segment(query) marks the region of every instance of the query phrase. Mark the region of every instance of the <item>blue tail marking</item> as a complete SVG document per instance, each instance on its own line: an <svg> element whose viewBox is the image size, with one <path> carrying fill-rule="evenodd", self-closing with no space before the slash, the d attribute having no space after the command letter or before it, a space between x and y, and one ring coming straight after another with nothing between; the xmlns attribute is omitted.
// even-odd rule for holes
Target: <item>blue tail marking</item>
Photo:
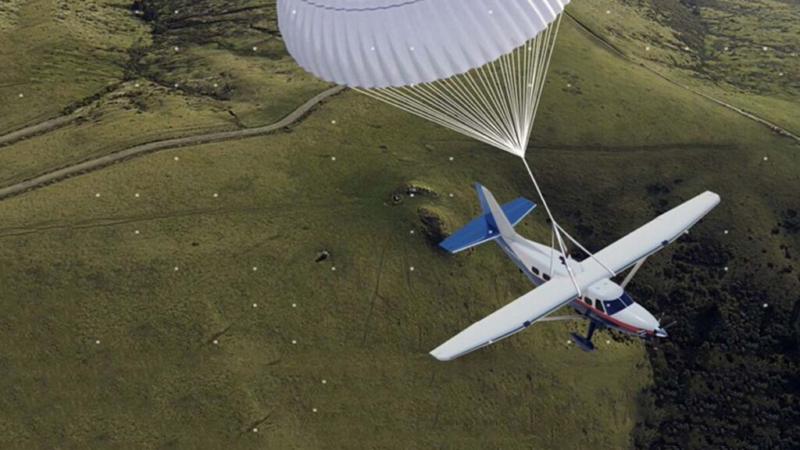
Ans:
<svg viewBox="0 0 800 450"><path fill-rule="evenodd" d="M439 245L446 250L452 253L456 253L496 238L500 235L495 221L490 212L487 201L480 188L480 184L476 183L476 188L482 208L484 214L475 218L443 241ZM516 224L536 207L535 203L523 197L520 197L502 206L502 211L512 226Z"/></svg>

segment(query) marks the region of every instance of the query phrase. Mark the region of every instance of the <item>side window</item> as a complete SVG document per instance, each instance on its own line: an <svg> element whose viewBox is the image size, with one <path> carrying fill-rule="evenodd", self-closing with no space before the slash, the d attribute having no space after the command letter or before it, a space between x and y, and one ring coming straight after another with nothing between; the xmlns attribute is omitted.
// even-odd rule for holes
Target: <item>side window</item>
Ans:
<svg viewBox="0 0 800 450"><path fill-rule="evenodd" d="M605 313L605 309L602 301L598 300L596 303L596 309L597 309L601 312Z"/></svg>
<svg viewBox="0 0 800 450"><path fill-rule="evenodd" d="M545 281L549 281L551 278L548 274L544 274L543 277Z"/></svg>
<svg viewBox="0 0 800 450"><path fill-rule="evenodd" d="M592 302L590 298L588 297L584 297L584 301L587 305L592 306Z"/></svg>
<svg viewBox="0 0 800 450"><path fill-rule="evenodd" d="M538 269L535 267L531 267L531 271L536 275L538 276L540 273L539 269Z"/></svg>

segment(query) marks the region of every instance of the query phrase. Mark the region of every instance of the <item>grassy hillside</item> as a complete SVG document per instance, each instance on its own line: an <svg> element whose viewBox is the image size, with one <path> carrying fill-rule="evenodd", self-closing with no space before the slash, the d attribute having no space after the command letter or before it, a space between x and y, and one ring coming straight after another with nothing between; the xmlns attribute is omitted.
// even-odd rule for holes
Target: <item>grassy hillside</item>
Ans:
<svg viewBox="0 0 800 450"><path fill-rule="evenodd" d="M445 255L434 246L438 233L457 228L480 210L469 184L480 180L502 200L534 193L518 160L349 91L333 98L285 133L155 153L0 202L0 324L5 338L0 346L0 447L5 448L610 448L792 447L798 399L790 376L797 371L797 222L798 160L796 144L753 122L682 89L610 52L574 23L564 21L529 155L556 216L591 249L598 249L679 202L707 189L720 193L724 202L687 237L651 259L631 286L639 301L666 320L677 320L669 338L652 347L602 330L596 338L599 350L587 355L567 343L567 332L584 325L550 322L454 362L437 363L426 352L463 328L531 288L497 248L489 246L456 256ZM276 38L273 9L253 2L205 2L139 2L136 7L153 37L127 51L127 82L88 105L88 120L0 149L0 179L9 184L51 167L167 136L260 125L277 119L325 87L292 65ZM544 213L537 211L519 227L523 235L548 240Z"/></svg>
<svg viewBox="0 0 800 450"><path fill-rule="evenodd" d="M13 0L0 4L0 70L0 132L16 129L29 123L55 116L71 103L101 91L121 78L126 58L126 49L136 43L147 45L149 34L147 28L127 10L127 0L69 2L50 0Z"/></svg>
<svg viewBox="0 0 800 450"><path fill-rule="evenodd" d="M568 12L602 38L637 62L664 74L681 83L763 117L795 133L800 134L800 75L800 9L797 0L645 0L599 0L595 1L574 1Z"/></svg>

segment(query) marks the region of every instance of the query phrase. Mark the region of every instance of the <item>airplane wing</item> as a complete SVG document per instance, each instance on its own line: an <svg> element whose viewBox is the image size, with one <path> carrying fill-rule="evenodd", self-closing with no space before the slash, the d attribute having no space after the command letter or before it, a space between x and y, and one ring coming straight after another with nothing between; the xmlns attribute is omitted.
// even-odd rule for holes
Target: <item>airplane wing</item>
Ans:
<svg viewBox="0 0 800 450"><path fill-rule="evenodd" d="M472 325L431 352L434 357L443 361L451 360L516 333L572 301L578 293L571 279L567 277L554 277L554 278ZM654 253L676 239L714 208L720 201L720 196L711 192L706 192L660 216L594 255L617 274L643 258ZM608 271L594 259L590 258L582 262L584 271L575 276L575 283L583 290L600 280L610 277Z"/></svg>
<svg viewBox="0 0 800 450"><path fill-rule="evenodd" d="M712 210L720 201L720 196L712 192L707 191L661 215L655 219L600 251L594 254L595 258L601 261L616 273L620 273L640 260L656 252L675 240ZM581 262L585 269L591 271L604 270L600 264L591 257Z"/></svg>
<svg viewBox="0 0 800 450"><path fill-rule="evenodd" d="M576 297L577 292L571 280L565 277L555 278L517 299L472 325L431 352L434 357L442 361L451 360L482 347L491 344L522 330L539 319L553 312L569 302Z"/></svg>

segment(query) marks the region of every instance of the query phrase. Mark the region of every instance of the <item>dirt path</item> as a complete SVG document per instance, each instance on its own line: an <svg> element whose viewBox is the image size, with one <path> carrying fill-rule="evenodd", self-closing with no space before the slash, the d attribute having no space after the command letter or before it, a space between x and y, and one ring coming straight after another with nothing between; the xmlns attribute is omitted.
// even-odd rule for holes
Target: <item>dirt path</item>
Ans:
<svg viewBox="0 0 800 450"><path fill-rule="evenodd" d="M71 114L54 118L29 126L22 128L0 136L0 147L11 144L24 139L51 131L73 122L83 117L83 113L75 112Z"/></svg>
<svg viewBox="0 0 800 450"><path fill-rule="evenodd" d="M800 136L797 135L767 120L728 103L675 81L669 78L656 70L634 60L615 46L596 33L570 14L564 12L564 15L573 21L581 29L593 38L619 56L632 64L636 64L668 82L674 85L729 109L749 119L757 122L768 127L777 134L793 139L800 144Z"/></svg>
<svg viewBox="0 0 800 450"><path fill-rule="evenodd" d="M288 126L300 119L314 107L329 97L342 91L345 87L337 86L320 93L303 104L287 116L275 123L260 127L223 132L218 132L157 141L132 147L121 151L96 158L40 175L31 179L0 189L0 200L16 195L81 174L96 170L121 161L134 157L174 148L216 142L253 137L267 134ZM54 119L38 125L21 130L16 133L46 124L59 119ZM63 120L67 120L70 116L64 116ZM37 132L44 132L42 128Z"/></svg>

